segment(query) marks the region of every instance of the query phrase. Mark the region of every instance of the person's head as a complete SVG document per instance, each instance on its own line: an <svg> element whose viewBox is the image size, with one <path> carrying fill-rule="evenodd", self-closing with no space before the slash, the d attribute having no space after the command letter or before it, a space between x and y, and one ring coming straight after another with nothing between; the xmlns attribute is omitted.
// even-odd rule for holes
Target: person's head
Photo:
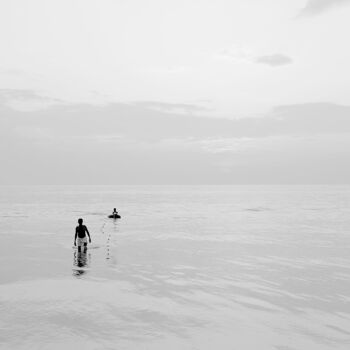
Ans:
<svg viewBox="0 0 350 350"><path fill-rule="evenodd" d="M83 219L81 218L80 219L79 217L78 222L80 225L83 223Z"/></svg>
<svg viewBox="0 0 350 350"><path fill-rule="evenodd" d="M114 208L114 212L116 212L116 208Z"/></svg>

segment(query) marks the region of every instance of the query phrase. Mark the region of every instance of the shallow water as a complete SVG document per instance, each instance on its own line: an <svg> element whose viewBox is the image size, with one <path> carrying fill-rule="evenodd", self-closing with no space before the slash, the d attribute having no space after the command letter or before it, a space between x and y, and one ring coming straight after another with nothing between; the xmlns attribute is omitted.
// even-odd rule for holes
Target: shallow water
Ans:
<svg viewBox="0 0 350 350"><path fill-rule="evenodd" d="M0 187L0 349L72 349L76 347L90 349L260 349L297 350L350 349L350 187L303 186L133 187L67 187ZM78 253L73 244L75 224L82 216L91 233L92 243L86 253ZM122 216L120 220L106 219L115 206Z"/></svg>

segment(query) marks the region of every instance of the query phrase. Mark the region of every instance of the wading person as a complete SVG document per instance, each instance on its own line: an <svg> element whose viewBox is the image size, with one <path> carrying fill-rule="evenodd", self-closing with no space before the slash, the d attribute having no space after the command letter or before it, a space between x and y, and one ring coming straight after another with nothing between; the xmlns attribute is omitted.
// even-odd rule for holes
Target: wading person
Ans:
<svg viewBox="0 0 350 350"><path fill-rule="evenodd" d="M91 238L88 230L86 226L84 225L83 224L83 219L81 218L78 219L78 224L80 224L76 227L74 243L75 247L77 244L78 248L78 253L79 251L80 253L82 246L85 252L87 248L87 238L86 234L88 235L89 239L89 243L91 243Z"/></svg>

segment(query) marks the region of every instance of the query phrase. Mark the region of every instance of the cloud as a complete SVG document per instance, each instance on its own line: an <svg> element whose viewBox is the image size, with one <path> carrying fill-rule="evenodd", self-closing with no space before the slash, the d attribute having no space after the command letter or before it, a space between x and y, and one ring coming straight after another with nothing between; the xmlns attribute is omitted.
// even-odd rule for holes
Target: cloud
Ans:
<svg viewBox="0 0 350 350"><path fill-rule="evenodd" d="M283 54L274 54L258 55L249 50L245 48L236 48L232 49L226 49L221 51L215 56L219 59L223 59L228 60L239 63L245 62L249 62L254 63L267 65L271 67L277 67L293 63L293 59L288 56Z"/></svg>
<svg viewBox="0 0 350 350"><path fill-rule="evenodd" d="M142 102L135 102L133 103L134 105L142 107L146 109L161 111L168 113L172 113L191 114L203 112L207 112L210 110L206 107L200 106L199 105L178 103L167 103L151 101L144 101Z"/></svg>
<svg viewBox="0 0 350 350"><path fill-rule="evenodd" d="M77 138L99 137L99 141L118 142L125 139L140 140L153 143L168 139L193 139L197 140L239 138L259 138L272 136L297 135L342 134L350 132L350 106L345 106L328 103L315 103L279 106L275 108L264 117L255 117L235 119L214 118L199 116L200 111L205 109L199 106L184 104L145 102L137 102L133 103L116 103L102 106L83 104L73 104L69 105L61 104L52 105L44 109L33 111L23 111L10 108L6 104L2 106L3 112L0 116L0 129L9 131L19 126L32 130L38 128L57 137L64 137L73 140Z"/></svg>
<svg viewBox="0 0 350 350"><path fill-rule="evenodd" d="M102 106L82 104L57 104L35 111L22 111L3 104L0 116L0 159L2 166L0 183L82 183L89 184L128 183L132 184L189 183L246 183L327 182L347 182L350 177L350 107L327 103L320 103L279 106L263 117L234 119L200 117L195 106L182 105L151 102L136 102L131 104L119 103Z"/></svg>
<svg viewBox="0 0 350 350"><path fill-rule="evenodd" d="M350 4L350 0L308 0L305 7L301 10L300 15L303 16L312 15L316 15L326 11L332 8L342 5Z"/></svg>
<svg viewBox="0 0 350 350"><path fill-rule="evenodd" d="M248 62L254 60L254 55L253 53L249 48L239 46L237 47L226 48L218 52L215 56L218 59L228 60L238 62Z"/></svg>
<svg viewBox="0 0 350 350"><path fill-rule="evenodd" d="M164 74L169 75L167 74L174 75L184 73L184 72L189 71L189 67L177 65L171 66L159 66L159 65L155 67L151 67L146 71L152 74Z"/></svg>
<svg viewBox="0 0 350 350"><path fill-rule="evenodd" d="M53 137L52 132L50 129L46 128L42 128L34 126L18 126L13 129L15 135L16 135L21 138L38 141L48 141L52 139Z"/></svg>
<svg viewBox="0 0 350 350"><path fill-rule="evenodd" d="M257 63L264 64L272 67L276 67L284 65L290 64L294 61L291 58L285 55L279 54L274 54L270 55L265 55L256 57L254 60Z"/></svg>
<svg viewBox="0 0 350 350"><path fill-rule="evenodd" d="M12 108L17 110L28 111L32 111L45 108L63 102L63 101L56 99L50 98L42 95L36 92L31 90L21 89L0 89L0 105L8 106Z"/></svg>

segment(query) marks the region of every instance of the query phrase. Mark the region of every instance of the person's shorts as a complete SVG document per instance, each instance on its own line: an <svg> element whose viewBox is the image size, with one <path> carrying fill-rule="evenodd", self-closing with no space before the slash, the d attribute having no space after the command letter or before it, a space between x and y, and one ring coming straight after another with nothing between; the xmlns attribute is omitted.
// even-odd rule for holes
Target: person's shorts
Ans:
<svg viewBox="0 0 350 350"><path fill-rule="evenodd" d="M83 238L78 237L77 240L77 244L78 248L80 246L85 246L83 245L88 243L88 241L86 236Z"/></svg>

